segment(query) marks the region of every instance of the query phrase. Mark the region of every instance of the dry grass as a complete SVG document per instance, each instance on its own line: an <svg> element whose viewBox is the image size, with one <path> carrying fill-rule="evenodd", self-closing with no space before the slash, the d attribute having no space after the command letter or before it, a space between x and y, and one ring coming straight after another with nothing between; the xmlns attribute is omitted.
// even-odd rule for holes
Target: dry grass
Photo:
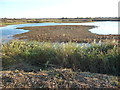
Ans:
<svg viewBox="0 0 120 90"><path fill-rule="evenodd" d="M74 71L70 69L64 69L60 68L62 69L55 69L45 70L39 71L35 73L36 72L26 72L17 70L13 71L2 71L2 87L5 88L50 88L54 89L61 88L67 89L72 88L105 88L118 89L118 84L119 86L120 82L118 82L118 77L113 76L109 76L105 74L99 74L95 73L83 72Z"/></svg>

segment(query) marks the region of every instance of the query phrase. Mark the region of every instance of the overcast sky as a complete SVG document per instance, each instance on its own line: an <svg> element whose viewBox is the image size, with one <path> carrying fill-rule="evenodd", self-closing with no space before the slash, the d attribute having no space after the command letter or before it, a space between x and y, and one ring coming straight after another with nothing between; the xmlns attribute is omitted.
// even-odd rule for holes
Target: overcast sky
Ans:
<svg viewBox="0 0 120 90"><path fill-rule="evenodd" d="M53 18L70 17L103 17L117 17L118 15L118 1L120 1L120 0L0 0L0 18L5 18L3 17L12 18Z"/></svg>

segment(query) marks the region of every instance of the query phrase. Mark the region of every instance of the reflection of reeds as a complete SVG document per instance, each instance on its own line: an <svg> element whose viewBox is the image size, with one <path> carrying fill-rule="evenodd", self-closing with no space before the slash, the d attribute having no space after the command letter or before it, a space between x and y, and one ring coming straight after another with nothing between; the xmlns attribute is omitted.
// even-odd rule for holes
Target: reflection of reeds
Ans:
<svg viewBox="0 0 120 90"><path fill-rule="evenodd" d="M12 41L3 45L2 46L2 54L3 66L4 70L5 68L15 64L22 63L29 63L35 65L41 66L42 65L47 65L51 64L54 65L58 65L64 67L77 69L81 69L82 71L86 71L102 73L116 74L120 74L119 68L118 68L120 65L119 58L120 60L120 53L118 52L119 46L118 48L118 44L116 41L110 42L105 42L107 43L97 45L95 42L90 44L92 45L89 47L82 45L82 46L76 43L70 43L72 42L64 43L59 43L41 42L31 41L33 42L17 41Z"/></svg>

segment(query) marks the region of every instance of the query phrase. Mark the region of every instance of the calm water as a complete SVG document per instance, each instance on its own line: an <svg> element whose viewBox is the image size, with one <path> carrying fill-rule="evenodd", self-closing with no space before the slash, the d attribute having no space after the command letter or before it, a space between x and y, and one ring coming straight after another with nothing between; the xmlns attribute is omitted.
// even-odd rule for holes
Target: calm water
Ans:
<svg viewBox="0 0 120 90"><path fill-rule="evenodd" d="M103 21L105 22L101 21L103 22L95 22L81 23L40 23L26 24L12 25L7 26L3 27L0 27L0 38L1 36L3 41L8 41L14 38L11 36L18 34L27 32L30 30L16 29L16 28L20 27L35 26L43 26L58 25L85 25L96 26L98 27L88 30L92 32L92 33L101 34L118 34L118 22L108 21Z"/></svg>

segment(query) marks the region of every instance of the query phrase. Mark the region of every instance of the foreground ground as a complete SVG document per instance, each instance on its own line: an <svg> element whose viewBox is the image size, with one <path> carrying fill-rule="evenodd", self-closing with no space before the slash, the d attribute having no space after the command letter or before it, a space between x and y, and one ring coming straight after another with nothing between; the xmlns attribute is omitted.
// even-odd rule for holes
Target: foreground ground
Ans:
<svg viewBox="0 0 120 90"><path fill-rule="evenodd" d="M54 69L44 70L36 72L26 72L17 70L13 71L2 71L2 83L3 83L2 87L5 88L57 88L67 88L65 89L72 88L106 88L114 90L118 89L120 82L118 82L118 77L112 76L109 75L109 76L105 74L101 74L85 72L74 71L70 69L64 69L60 68L62 69Z"/></svg>

